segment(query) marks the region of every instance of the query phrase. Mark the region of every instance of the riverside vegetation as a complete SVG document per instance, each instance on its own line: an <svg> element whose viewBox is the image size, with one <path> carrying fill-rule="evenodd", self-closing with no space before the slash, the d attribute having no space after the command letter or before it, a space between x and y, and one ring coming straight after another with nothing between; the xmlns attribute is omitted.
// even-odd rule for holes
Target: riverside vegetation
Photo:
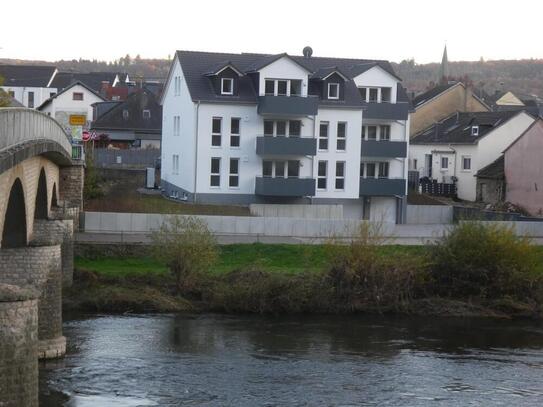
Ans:
<svg viewBox="0 0 543 407"><path fill-rule="evenodd" d="M343 313L360 312L432 315L509 317L540 317L543 300L543 250L525 238L518 237L507 227L474 222L463 222L455 226L433 246L389 246L380 232L380 225L362 223L351 244L340 244L334 239L323 245L269 245L259 244L218 246L206 225L195 218L187 217L170 223L154 234L154 248L124 247L107 253L89 250L76 260L75 284L65 295L65 308L87 311L116 312L145 312L202 311L257 313Z"/></svg>

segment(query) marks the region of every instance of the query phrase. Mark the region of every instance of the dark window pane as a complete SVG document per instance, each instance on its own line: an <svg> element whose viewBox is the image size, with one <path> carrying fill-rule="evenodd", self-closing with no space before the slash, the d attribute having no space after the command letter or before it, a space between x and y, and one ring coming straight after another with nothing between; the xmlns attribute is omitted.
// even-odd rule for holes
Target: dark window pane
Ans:
<svg viewBox="0 0 543 407"><path fill-rule="evenodd" d="M344 189L344 178L336 178L335 184L335 188L339 190Z"/></svg>
<svg viewBox="0 0 543 407"><path fill-rule="evenodd" d="M388 125L383 125L381 126L380 127L380 139L383 140L390 140L390 126Z"/></svg>
<svg viewBox="0 0 543 407"><path fill-rule="evenodd" d="M366 133L366 126L362 126L361 133L362 140L363 139L365 139Z"/></svg>
<svg viewBox="0 0 543 407"><path fill-rule="evenodd" d="M240 130L240 119L238 118L232 118L231 121L231 134L239 134Z"/></svg>
<svg viewBox="0 0 543 407"><path fill-rule="evenodd" d="M369 101L372 102L376 102L377 100L378 93L378 89L374 88L370 88L369 95Z"/></svg>
<svg viewBox="0 0 543 407"><path fill-rule="evenodd" d="M239 160L237 159L231 159L230 162L230 174L238 174L239 166Z"/></svg>
<svg viewBox="0 0 543 407"><path fill-rule="evenodd" d="M211 175L210 178L210 184L212 187L216 187L220 186L220 175Z"/></svg>
<svg viewBox="0 0 543 407"><path fill-rule="evenodd" d="M366 166L367 173L367 177L375 177L375 163L367 163Z"/></svg>
<svg viewBox="0 0 543 407"><path fill-rule="evenodd" d="M221 135L212 135L212 146L221 146Z"/></svg>
<svg viewBox="0 0 543 407"><path fill-rule="evenodd" d="M274 94L274 90L275 82L274 80L266 80L265 83L265 94L268 95L272 95Z"/></svg>
<svg viewBox="0 0 543 407"><path fill-rule="evenodd" d="M335 99L339 97L339 84L334 83L330 83L329 85L328 92L328 97L332 99Z"/></svg>
<svg viewBox="0 0 543 407"><path fill-rule="evenodd" d="M328 123L321 123L320 126L320 136L321 138L325 138L328 137Z"/></svg>
<svg viewBox="0 0 543 407"><path fill-rule="evenodd" d="M361 97L363 101L366 101L367 95L367 88L359 88L359 90Z"/></svg>
<svg viewBox="0 0 543 407"><path fill-rule="evenodd" d="M230 138L230 143L231 147L239 147L240 145L240 136L236 135L232 135Z"/></svg>
<svg viewBox="0 0 543 407"><path fill-rule="evenodd" d="M286 134L286 121L277 121L276 124L276 135L281 136L285 136Z"/></svg>
<svg viewBox="0 0 543 407"><path fill-rule="evenodd" d="M301 95L302 83L302 81L300 80L291 80L291 92L290 94L294 96L298 96Z"/></svg>
<svg viewBox="0 0 543 407"><path fill-rule="evenodd" d="M344 167L345 163L343 162L336 162L336 176L339 176L343 177L344 175Z"/></svg>
<svg viewBox="0 0 543 407"><path fill-rule="evenodd" d="M266 177L271 177L272 175L272 161L263 161L263 176Z"/></svg>
<svg viewBox="0 0 543 407"><path fill-rule="evenodd" d="M326 176L327 168L327 162L325 161L319 161L318 166L318 176Z"/></svg>
<svg viewBox="0 0 543 407"><path fill-rule="evenodd" d="M220 159L218 158L212 158L211 161L211 173L219 173L220 171Z"/></svg>
<svg viewBox="0 0 543 407"><path fill-rule="evenodd" d="M328 139L319 139L319 149L322 150L327 150L328 148Z"/></svg>
<svg viewBox="0 0 543 407"><path fill-rule="evenodd" d="M327 185L327 179L325 178L318 178L317 184L317 188L320 189L326 189Z"/></svg>
<svg viewBox="0 0 543 407"><path fill-rule="evenodd" d="M278 81L278 90L277 94L280 95L286 95L287 93L287 81Z"/></svg>
<svg viewBox="0 0 543 407"><path fill-rule="evenodd" d="M364 175L364 169L365 165L364 163L360 163L360 177L363 177Z"/></svg>
<svg viewBox="0 0 543 407"><path fill-rule="evenodd" d="M385 87L387 88L381 88L381 101L384 102L390 102L391 100L391 88Z"/></svg>
<svg viewBox="0 0 543 407"><path fill-rule="evenodd" d="M380 163L379 164L379 177L384 178L388 178L388 176L389 170L388 172L389 167L389 163L387 162L382 162Z"/></svg>
<svg viewBox="0 0 543 407"><path fill-rule="evenodd" d="M300 136L301 134L301 121L297 120L291 120L293 121L289 121L289 135L292 136Z"/></svg>
<svg viewBox="0 0 543 407"><path fill-rule="evenodd" d="M274 164L276 165L275 170L275 176L278 177L284 177L285 173L285 161L278 161Z"/></svg>
<svg viewBox="0 0 543 407"><path fill-rule="evenodd" d="M367 129L368 136L368 140L376 140L377 136L377 126L368 126Z"/></svg>
<svg viewBox="0 0 543 407"><path fill-rule="evenodd" d="M221 133L221 122L222 122L221 118L213 118L212 125L212 132L215 133Z"/></svg>
<svg viewBox="0 0 543 407"><path fill-rule="evenodd" d="M337 133L338 137L345 137L346 133L346 123L344 122L339 122L338 125L337 129Z"/></svg>
<svg viewBox="0 0 543 407"><path fill-rule="evenodd" d="M264 135L273 135L274 123L273 121L269 120L264 120Z"/></svg>
<svg viewBox="0 0 543 407"><path fill-rule="evenodd" d="M298 177L299 175L299 161L288 161L288 177Z"/></svg>
<svg viewBox="0 0 543 407"><path fill-rule="evenodd" d="M344 151L346 148L346 140L344 139L338 139L337 142L337 150L342 151Z"/></svg>
<svg viewBox="0 0 543 407"><path fill-rule="evenodd" d="M229 176L229 186L232 187L238 187L239 185L239 177L237 175L231 176L233 175Z"/></svg>

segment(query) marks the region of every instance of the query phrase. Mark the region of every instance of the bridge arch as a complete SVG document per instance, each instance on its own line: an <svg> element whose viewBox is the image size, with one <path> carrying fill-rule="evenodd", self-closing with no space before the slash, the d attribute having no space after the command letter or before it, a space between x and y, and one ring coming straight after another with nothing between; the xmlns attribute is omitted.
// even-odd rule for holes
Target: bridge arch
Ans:
<svg viewBox="0 0 543 407"><path fill-rule="evenodd" d="M27 242L27 232L26 211L25 196L22 181L18 178L16 178L12 185L9 195L7 207L5 214L2 236L2 240L1 244L3 248L10 248L26 246Z"/></svg>
<svg viewBox="0 0 543 407"><path fill-rule="evenodd" d="M46 176L45 169L42 167L40 172L36 194L35 200L35 204L34 219L47 219L48 215L49 203L47 189L47 180Z"/></svg>

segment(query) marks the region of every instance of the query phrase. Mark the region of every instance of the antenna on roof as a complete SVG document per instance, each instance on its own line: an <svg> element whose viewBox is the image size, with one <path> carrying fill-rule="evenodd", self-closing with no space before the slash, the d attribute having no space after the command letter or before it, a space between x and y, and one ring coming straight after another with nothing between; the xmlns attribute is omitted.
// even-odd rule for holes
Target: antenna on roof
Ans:
<svg viewBox="0 0 543 407"><path fill-rule="evenodd" d="M304 46L302 53L303 51L303 56L306 58L310 58L312 56L313 52L312 48L310 46L306 46L305 48Z"/></svg>

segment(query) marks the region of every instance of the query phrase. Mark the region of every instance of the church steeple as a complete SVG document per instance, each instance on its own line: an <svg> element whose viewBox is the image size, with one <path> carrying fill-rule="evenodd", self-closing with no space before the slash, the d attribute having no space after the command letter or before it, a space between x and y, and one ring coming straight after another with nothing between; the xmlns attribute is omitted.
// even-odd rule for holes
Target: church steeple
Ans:
<svg viewBox="0 0 543 407"><path fill-rule="evenodd" d="M439 71L438 76L438 83L446 83L450 75L449 68L447 52L447 46L445 45L443 53L442 60Z"/></svg>

